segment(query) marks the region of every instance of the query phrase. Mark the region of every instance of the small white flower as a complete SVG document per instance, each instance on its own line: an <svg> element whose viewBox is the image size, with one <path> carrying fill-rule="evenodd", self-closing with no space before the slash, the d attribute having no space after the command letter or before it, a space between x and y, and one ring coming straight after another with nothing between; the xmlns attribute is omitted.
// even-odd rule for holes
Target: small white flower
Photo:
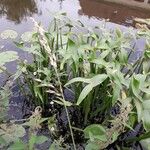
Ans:
<svg viewBox="0 0 150 150"><path fill-rule="evenodd" d="M53 126L50 130L53 132L55 129Z"/></svg>
<svg viewBox="0 0 150 150"><path fill-rule="evenodd" d="M25 59L24 62L25 63L29 62Z"/></svg>
<svg viewBox="0 0 150 150"><path fill-rule="evenodd" d="M33 75L36 76L37 74L37 72L34 72Z"/></svg>
<svg viewBox="0 0 150 150"><path fill-rule="evenodd" d="M49 103L52 105L55 103L52 101Z"/></svg>

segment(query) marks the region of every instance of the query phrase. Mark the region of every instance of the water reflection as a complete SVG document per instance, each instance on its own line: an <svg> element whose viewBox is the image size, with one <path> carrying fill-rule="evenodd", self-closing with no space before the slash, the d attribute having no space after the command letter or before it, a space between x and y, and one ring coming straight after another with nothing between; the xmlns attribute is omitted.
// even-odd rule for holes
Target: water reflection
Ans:
<svg viewBox="0 0 150 150"><path fill-rule="evenodd" d="M35 0L0 0L0 16L6 16L7 19L16 22L14 23L19 23L28 16L30 16L34 13L37 13L38 11L37 6Z"/></svg>
<svg viewBox="0 0 150 150"><path fill-rule="evenodd" d="M127 6L114 4L110 3L100 2L96 0L90 1L92 0L80 0L80 4L82 9L79 11L80 15L88 15L86 16L91 17L95 16L97 18L103 18L107 19L109 18L111 22L114 22L120 24L128 25L132 25L132 18L134 17L145 18L149 18L150 16L150 12L143 9L140 10L136 9L131 8L133 7L129 7ZM145 0L145 2L148 2L148 0Z"/></svg>

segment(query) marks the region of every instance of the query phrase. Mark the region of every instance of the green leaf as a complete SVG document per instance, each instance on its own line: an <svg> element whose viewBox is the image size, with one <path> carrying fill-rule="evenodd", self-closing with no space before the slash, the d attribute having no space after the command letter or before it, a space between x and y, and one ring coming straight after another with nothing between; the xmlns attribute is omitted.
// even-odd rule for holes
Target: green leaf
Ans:
<svg viewBox="0 0 150 150"><path fill-rule="evenodd" d="M150 60L148 59L149 60L144 60L143 64L143 68L144 74L145 74L149 73L150 69L150 65L148 64L150 64Z"/></svg>
<svg viewBox="0 0 150 150"><path fill-rule="evenodd" d="M32 135L29 140L29 150L30 150L34 149L34 145L36 142L36 135Z"/></svg>
<svg viewBox="0 0 150 150"><path fill-rule="evenodd" d="M96 75L90 79L90 84L94 87L102 83L108 76L109 75L103 74L99 74L97 75Z"/></svg>
<svg viewBox="0 0 150 150"><path fill-rule="evenodd" d="M24 41L22 42L30 42L32 38L32 34L34 33L27 31L29 32L25 32L21 35L21 39Z"/></svg>
<svg viewBox="0 0 150 150"><path fill-rule="evenodd" d="M20 140L17 141L8 148L8 150L25 150L26 146L26 144L25 144Z"/></svg>
<svg viewBox="0 0 150 150"><path fill-rule="evenodd" d="M8 124L1 124L0 127L0 134L4 140L8 143L12 142L19 138L24 136L26 132L25 133L25 129L20 125L10 124L6 125Z"/></svg>
<svg viewBox="0 0 150 150"><path fill-rule="evenodd" d="M68 39L68 50L67 50L70 54L72 59L74 60L75 64L77 63L79 59L78 55L77 51L78 53L77 49L78 49L74 41L70 39Z"/></svg>
<svg viewBox="0 0 150 150"><path fill-rule="evenodd" d="M119 61L119 62L123 64L127 64L128 62L128 54L126 50L122 49L121 50L119 54L118 53Z"/></svg>
<svg viewBox="0 0 150 150"><path fill-rule="evenodd" d="M150 100L145 100L144 102L143 100L143 105L144 109L145 111L145 109L150 111Z"/></svg>
<svg viewBox="0 0 150 150"><path fill-rule="evenodd" d="M37 97L42 101L40 102L44 103L44 100L39 87L38 88L38 83L35 82L35 84L33 88L36 98Z"/></svg>
<svg viewBox="0 0 150 150"><path fill-rule="evenodd" d="M108 57L108 55L110 52L110 50L104 50L106 51L102 51L102 54L101 52L100 56L103 60L107 55Z"/></svg>
<svg viewBox="0 0 150 150"><path fill-rule="evenodd" d="M112 100L112 105L114 105L120 96L120 93L121 89L116 83L113 87L113 91Z"/></svg>
<svg viewBox="0 0 150 150"><path fill-rule="evenodd" d="M114 132L112 136L112 142L115 142L117 139L119 135L117 132Z"/></svg>
<svg viewBox="0 0 150 150"><path fill-rule="evenodd" d="M70 80L67 84L64 85L67 86L73 83L77 82L81 82L90 83L90 79L79 77L75 78L74 78Z"/></svg>
<svg viewBox="0 0 150 150"><path fill-rule="evenodd" d="M103 50L107 50L109 49L109 47L105 40L103 41L97 44L99 45L95 48ZM102 58L105 58L102 56L101 54ZM105 52L106 52L107 51L105 51ZM105 56L106 58L106 55Z"/></svg>
<svg viewBox="0 0 150 150"><path fill-rule="evenodd" d="M60 141L54 141L51 145L49 149L50 150L63 150L65 149L61 147L61 143L58 142Z"/></svg>
<svg viewBox="0 0 150 150"><path fill-rule="evenodd" d="M138 119L136 114L134 113L130 113L128 123L130 127L131 125L132 129L137 122L137 118Z"/></svg>
<svg viewBox="0 0 150 150"><path fill-rule="evenodd" d="M80 48L82 47L80 46L78 46L72 39L68 38L67 47L67 49L61 49L59 52L59 53L63 58L61 62L60 69L62 70L64 68L64 64L67 63L74 64L74 68L76 68L73 70L77 71L77 69L79 66L80 61L79 63L80 57L81 59L84 53L84 50Z"/></svg>
<svg viewBox="0 0 150 150"><path fill-rule="evenodd" d="M13 78L14 81L19 78L22 74L23 73L27 72L26 69L26 67L24 66L22 67L18 67L16 72L13 76L14 80Z"/></svg>
<svg viewBox="0 0 150 150"><path fill-rule="evenodd" d="M87 146L86 144L85 150L99 150L100 148L100 146L94 142L88 142Z"/></svg>
<svg viewBox="0 0 150 150"><path fill-rule="evenodd" d="M136 107L138 118L138 122L140 122L142 117L143 108L142 103L140 100L136 99L134 99L134 103Z"/></svg>
<svg viewBox="0 0 150 150"><path fill-rule="evenodd" d="M94 87L93 88L92 84L88 84L88 85L84 87L84 88L80 94L78 100L77 101L77 105L81 105L80 104L86 97L93 89Z"/></svg>
<svg viewBox="0 0 150 150"><path fill-rule="evenodd" d="M61 105L65 106L64 105L68 106L68 107L73 105L71 102L62 100L60 101L56 100L52 100L55 102L60 105Z"/></svg>
<svg viewBox="0 0 150 150"><path fill-rule="evenodd" d="M77 105L79 105L85 98L93 89L95 87L103 82L108 76L109 75L104 74L100 74L98 75L97 75L93 77L90 79L90 83L86 86L84 88L80 94L78 100L77 101Z"/></svg>
<svg viewBox="0 0 150 150"><path fill-rule="evenodd" d="M145 85L146 76L148 75L140 74L136 74L135 76L136 78L139 82L140 83L139 88L141 90L146 87L144 87Z"/></svg>
<svg viewBox="0 0 150 150"><path fill-rule="evenodd" d="M65 56L61 62L60 69L61 70L63 70L64 66L64 65L66 62L66 61L70 59L70 54L65 54Z"/></svg>
<svg viewBox="0 0 150 150"><path fill-rule="evenodd" d="M6 65L4 64L6 63L17 60L19 57L17 52L13 51L4 51L6 52L1 52L0 55L0 66Z"/></svg>
<svg viewBox="0 0 150 150"><path fill-rule="evenodd" d="M150 150L150 138L140 141L141 144L143 149L146 150Z"/></svg>
<svg viewBox="0 0 150 150"><path fill-rule="evenodd" d="M132 76L130 84L130 90L133 95L137 98L141 100L141 96L139 95L140 89L139 91L140 85L140 84L139 80L134 77L136 76Z"/></svg>
<svg viewBox="0 0 150 150"><path fill-rule="evenodd" d="M99 124L94 124L87 126L84 130L85 139L86 138L90 138L90 140L94 141L91 139L96 139L102 141L107 141L106 135L106 131L104 127Z"/></svg>
<svg viewBox="0 0 150 150"><path fill-rule="evenodd" d="M5 146L6 142L0 135L0 145L3 144L4 144Z"/></svg>
<svg viewBox="0 0 150 150"><path fill-rule="evenodd" d="M30 139L29 140L29 149L33 149L35 144L41 144L47 141L49 139L45 136L42 136L32 135Z"/></svg>
<svg viewBox="0 0 150 150"><path fill-rule="evenodd" d="M39 52L40 47L36 45L31 45L31 47L25 47L20 50L22 50L29 53L29 54L33 54L38 56L42 58L43 59L44 59L43 54L42 56L41 52Z"/></svg>
<svg viewBox="0 0 150 150"><path fill-rule="evenodd" d="M5 30L0 34L2 35L0 35L2 39L9 39L7 38L13 39L17 38L18 35L16 31L12 30L11 30L7 29L9 30Z"/></svg>
<svg viewBox="0 0 150 150"><path fill-rule="evenodd" d="M144 126L144 127L146 131L150 131L150 116L149 118L150 114L150 111L148 110L143 110L142 119Z"/></svg>
<svg viewBox="0 0 150 150"><path fill-rule="evenodd" d="M47 141L49 139L45 136L36 136L36 140L35 143L37 144L41 144Z"/></svg>
<svg viewBox="0 0 150 150"><path fill-rule="evenodd" d="M22 42L18 42L14 41L14 43L17 47L21 49L22 47L23 49L24 43Z"/></svg>
<svg viewBox="0 0 150 150"><path fill-rule="evenodd" d="M95 59L90 62L97 64L98 65L100 65L106 67L110 66L108 65L110 64L103 59L99 58L97 59Z"/></svg>
<svg viewBox="0 0 150 150"><path fill-rule="evenodd" d="M122 37L122 33L120 29L118 28L116 29L116 33L119 39L120 38Z"/></svg>

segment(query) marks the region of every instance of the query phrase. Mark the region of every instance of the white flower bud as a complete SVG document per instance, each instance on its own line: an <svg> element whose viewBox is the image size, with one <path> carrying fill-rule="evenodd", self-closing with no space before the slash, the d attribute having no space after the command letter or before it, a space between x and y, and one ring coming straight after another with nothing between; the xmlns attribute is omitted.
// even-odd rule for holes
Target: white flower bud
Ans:
<svg viewBox="0 0 150 150"><path fill-rule="evenodd" d="M53 132L55 129L53 126L50 130Z"/></svg>
<svg viewBox="0 0 150 150"><path fill-rule="evenodd" d="M33 75L36 76L37 74L37 72L34 72Z"/></svg>
<svg viewBox="0 0 150 150"><path fill-rule="evenodd" d="M52 101L49 103L52 105L55 103Z"/></svg>

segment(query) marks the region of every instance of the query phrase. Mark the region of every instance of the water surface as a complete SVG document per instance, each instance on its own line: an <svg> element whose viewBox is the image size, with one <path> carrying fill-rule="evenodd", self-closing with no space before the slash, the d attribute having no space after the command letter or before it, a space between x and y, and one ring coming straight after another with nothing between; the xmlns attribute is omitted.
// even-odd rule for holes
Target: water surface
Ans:
<svg viewBox="0 0 150 150"><path fill-rule="evenodd" d="M101 19L102 18L108 19L109 18L111 22L128 25L133 21L129 20L134 17L139 17L146 18L150 17L150 12L149 12L145 10L138 10L124 6L123 6L101 2L100 0L1 0L0 3L0 31L2 31L8 28L14 29L18 31L20 33L31 29L32 27L32 21L31 23L30 17L34 17L37 21L41 21L46 27L48 25L50 20L52 17L51 15L56 12L61 10L67 12L70 17L74 19L80 19L84 22L86 23L90 22L94 23Z"/></svg>

